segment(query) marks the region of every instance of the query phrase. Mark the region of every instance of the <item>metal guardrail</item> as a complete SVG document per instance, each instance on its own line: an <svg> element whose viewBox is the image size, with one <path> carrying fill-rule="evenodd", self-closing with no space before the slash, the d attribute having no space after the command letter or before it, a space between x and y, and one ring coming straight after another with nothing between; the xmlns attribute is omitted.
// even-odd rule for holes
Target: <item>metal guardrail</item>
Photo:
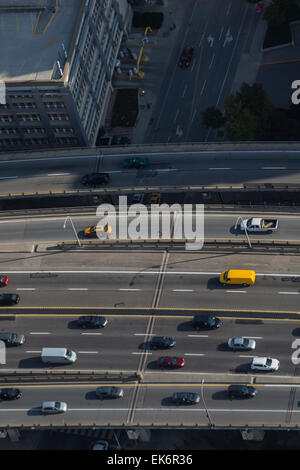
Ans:
<svg viewBox="0 0 300 470"><path fill-rule="evenodd" d="M137 372L124 372L120 371L116 372L91 370L79 370L81 371L67 370L62 371L56 370L51 370L47 369L42 371L30 370L23 371L19 369L8 372L4 371L0 371L0 384L14 383L18 382L20 383L29 382L32 384L35 382L57 382L62 383L67 382L78 382L95 381L112 382L110 381L134 382L142 380L142 375Z"/></svg>

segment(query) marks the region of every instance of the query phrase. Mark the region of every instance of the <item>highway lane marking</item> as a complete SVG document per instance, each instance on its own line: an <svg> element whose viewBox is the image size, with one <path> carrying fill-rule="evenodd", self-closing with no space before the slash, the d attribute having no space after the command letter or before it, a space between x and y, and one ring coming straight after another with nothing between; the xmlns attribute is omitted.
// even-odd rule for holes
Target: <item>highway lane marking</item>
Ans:
<svg viewBox="0 0 300 470"><path fill-rule="evenodd" d="M132 354L139 355L144 354L151 355L152 353L153 352L148 352L144 351L146 352L132 352Z"/></svg>
<svg viewBox="0 0 300 470"><path fill-rule="evenodd" d="M202 95L205 88L206 82L206 78L205 80L200 93L200 97Z"/></svg>
<svg viewBox="0 0 300 470"><path fill-rule="evenodd" d="M200 335L194 334L196 335L191 334L186 336L191 337L209 337L209 335Z"/></svg>
<svg viewBox="0 0 300 470"><path fill-rule="evenodd" d="M40 353L41 351L42 350L39 350L35 351L24 351L27 353Z"/></svg>
<svg viewBox="0 0 300 470"><path fill-rule="evenodd" d="M16 288L16 290L23 291L33 291L37 289L35 288Z"/></svg>
<svg viewBox="0 0 300 470"><path fill-rule="evenodd" d="M257 356L255 355L240 355L237 357L246 358L252 358Z"/></svg>
<svg viewBox="0 0 300 470"><path fill-rule="evenodd" d="M215 57L215 53L214 53L210 64L209 67L210 70L213 63Z"/></svg>
<svg viewBox="0 0 300 470"><path fill-rule="evenodd" d="M211 388L220 387L227 387L233 383L207 383L199 384L199 382L189 383L154 383L140 384L142 383L134 384L119 383L113 382L115 383L106 383L107 386L120 386L123 388L148 387L150 388L159 387L169 388L178 387L213 387ZM87 388L89 389L98 387L103 385L103 382L83 383L78 384L65 382L62 384L22 384L22 389L27 388L27 389L58 388ZM288 388L292 387L299 388L300 384L255 384L255 387L264 387L273 388L271 387L280 388ZM13 383L9 385L12 387L20 387L20 383ZM244 384L253 386L253 384L246 381L246 380L242 383Z"/></svg>
<svg viewBox="0 0 300 470"><path fill-rule="evenodd" d="M278 294L294 294L292 295L296 294L299 294L299 292L295 292L291 291L290 292L286 291L288 292L278 292Z"/></svg>
<svg viewBox="0 0 300 470"><path fill-rule="evenodd" d="M145 333L136 333L133 335L140 336L145 336L147 334L147 336L155 336L155 334L153 333L148 333L150 334Z"/></svg>
<svg viewBox="0 0 300 470"><path fill-rule="evenodd" d="M184 97L187 87L187 85L185 85L184 88L183 92L182 97Z"/></svg>
<svg viewBox="0 0 300 470"><path fill-rule="evenodd" d="M194 290L188 289L173 289L174 292L194 292Z"/></svg>
<svg viewBox="0 0 300 470"><path fill-rule="evenodd" d="M212 170L232 170L232 168L227 167L221 168L223 167L212 167L207 169Z"/></svg>
<svg viewBox="0 0 300 470"><path fill-rule="evenodd" d="M141 291L141 289L129 288L121 288L118 290L123 291Z"/></svg>
<svg viewBox="0 0 300 470"><path fill-rule="evenodd" d="M197 353L184 353L184 356L205 356L205 354Z"/></svg>
<svg viewBox="0 0 300 470"><path fill-rule="evenodd" d="M31 332L28 334L35 335L43 335L52 334L49 332Z"/></svg>
<svg viewBox="0 0 300 470"><path fill-rule="evenodd" d="M175 124L175 122L177 118L179 113L179 109L178 108L175 114L175 116L173 121Z"/></svg>
<svg viewBox="0 0 300 470"><path fill-rule="evenodd" d="M243 291L231 290L226 290L227 293L247 293L247 291Z"/></svg>
<svg viewBox="0 0 300 470"><path fill-rule="evenodd" d="M231 412L256 413L286 413L287 409L250 409L246 409L222 408L218 409L210 408L199 408L195 407L191 409L185 407L183 408L178 407L174 408L168 408L164 407L158 408L101 408L68 408L67 412L93 412L97 411L99 414L99 411L104 412L110 412L114 411L116 412L132 410L145 412L149 411L176 412L176 413L181 412L207 412L207 410L213 412L226 412L233 413ZM23 409L15 408L11 409L7 408L3 409L0 408L0 412L17 412L32 411L41 412L41 406L34 406L29 408ZM293 413L300 413L300 410L295 410L294 408Z"/></svg>
<svg viewBox="0 0 300 470"><path fill-rule="evenodd" d="M242 338L249 339L262 339L265 337L261 337L249 336L242 336Z"/></svg>
<svg viewBox="0 0 300 470"><path fill-rule="evenodd" d="M17 176L7 176L5 177L0 177L0 180L9 179L16 179L19 177Z"/></svg>
<svg viewBox="0 0 300 470"><path fill-rule="evenodd" d="M96 351L78 351L78 353L87 354L97 354L100 352Z"/></svg>
<svg viewBox="0 0 300 470"><path fill-rule="evenodd" d="M80 334L84 335L102 335L102 333L96 332L84 332Z"/></svg>
<svg viewBox="0 0 300 470"><path fill-rule="evenodd" d="M263 170L281 170L286 169L286 167L262 167Z"/></svg>
<svg viewBox="0 0 300 470"><path fill-rule="evenodd" d="M72 173L50 173L52 174L47 174L47 176L62 176L69 175Z"/></svg>

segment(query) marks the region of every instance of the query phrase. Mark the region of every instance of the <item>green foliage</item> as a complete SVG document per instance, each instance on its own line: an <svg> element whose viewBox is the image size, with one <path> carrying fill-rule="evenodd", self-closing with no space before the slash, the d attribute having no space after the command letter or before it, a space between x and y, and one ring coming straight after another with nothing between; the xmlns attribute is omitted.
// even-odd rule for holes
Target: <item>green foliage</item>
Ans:
<svg viewBox="0 0 300 470"><path fill-rule="evenodd" d="M218 108L214 107L208 107L203 113L203 123L207 128L211 128L215 129L219 128L223 126L225 122L225 120L221 112Z"/></svg>

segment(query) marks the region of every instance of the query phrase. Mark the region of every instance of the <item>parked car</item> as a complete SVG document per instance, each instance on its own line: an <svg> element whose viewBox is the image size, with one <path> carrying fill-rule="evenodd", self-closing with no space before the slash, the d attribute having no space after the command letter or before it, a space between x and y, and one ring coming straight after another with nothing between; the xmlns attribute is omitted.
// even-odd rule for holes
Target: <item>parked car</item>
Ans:
<svg viewBox="0 0 300 470"><path fill-rule="evenodd" d="M93 173L85 175L82 179L82 184L85 185L94 187L103 184L108 184L110 181L110 177L108 173Z"/></svg>
<svg viewBox="0 0 300 470"><path fill-rule="evenodd" d="M228 347L235 350L254 350L256 346L256 344L255 340L251 339L243 338L229 338L228 343Z"/></svg>
<svg viewBox="0 0 300 470"><path fill-rule="evenodd" d="M124 136L114 135L111 140L111 145L129 145L131 143L130 139L126 136Z"/></svg>
<svg viewBox="0 0 300 470"><path fill-rule="evenodd" d="M150 347L153 349L161 349L174 347L176 344L176 342L174 338L168 337L156 336L151 339L149 343L150 343Z"/></svg>
<svg viewBox="0 0 300 470"><path fill-rule="evenodd" d="M0 390L0 399L3 400L12 400L19 399L22 395L22 391L16 388L4 388Z"/></svg>
<svg viewBox="0 0 300 470"><path fill-rule="evenodd" d="M196 404L200 402L200 395L196 393L188 392L181 392L177 393L174 393L172 397L172 402L176 404L177 405L189 405Z"/></svg>
<svg viewBox="0 0 300 470"><path fill-rule="evenodd" d="M4 333L0 332L0 340L4 341L7 347L8 346L15 346L24 344L25 340L25 336L23 334L9 333Z"/></svg>
<svg viewBox="0 0 300 470"><path fill-rule="evenodd" d="M250 398L255 396L257 392L257 390L255 387L246 385L238 384L230 385L227 390L227 392L230 398Z"/></svg>
<svg viewBox="0 0 300 470"><path fill-rule="evenodd" d="M112 228L110 225L106 224L107 225L97 225L89 226L84 229L84 237L87 238L96 238L100 236L100 237L112 233Z"/></svg>
<svg viewBox="0 0 300 470"><path fill-rule="evenodd" d="M77 326L81 327L82 328L104 328L108 323L108 319L107 321L106 317L100 316L82 316L77 319Z"/></svg>
<svg viewBox="0 0 300 470"><path fill-rule="evenodd" d="M17 294L0 294L0 305L9 305L18 304L20 300L20 296Z"/></svg>
<svg viewBox="0 0 300 470"><path fill-rule="evenodd" d="M91 450L107 450L109 449L109 445L108 441L102 440L98 440L100 441L93 442L90 447Z"/></svg>
<svg viewBox="0 0 300 470"><path fill-rule="evenodd" d="M42 413L45 414L55 414L62 413L67 411L67 405L65 402L53 401L42 402Z"/></svg>
<svg viewBox="0 0 300 470"><path fill-rule="evenodd" d="M279 369L280 363L277 359L275 359L267 357L254 357L251 364L251 368L252 370L271 371L276 371Z"/></svg>
<svg viewBox="0 0 300 470"><path fill-rule="evenodd" d="M190 46L185 46L183 50L180 58L179 65L182 68L186 68L190 66L194 51L194 48Z"/></svg>
<svg viewBox="0 0 300 470"><path fill-rule="evenodd" d="M133 168L138 169L142 169L147 167L149 163L149 159L147 158L128 158L123 160L122 164L124 169L131 169Z"/></svg>
<svg viewBox="0 0 300 470"><path fill-rule="evenodd" d="M101 386L96 389L96 396L100 398L114 398L112 399L118 398L122 398L124 394L124 390L118 387L110 386Z"/></svg>
<svg viewBox="0 0 300 470"><path fill-rule="evenodd" d="M9 281L9 277L5 275L0 275L0 287L4 287L8 285Z"/></svg>
<svg viewBox="0 0 300 470"><path fill-rule="evenodd" d="M215 329L221 327L222 323L222 321L218 318L214 316L195 316L192 322L193 327L197 330L204 329Z"/></svg>
<svg viewBox="0 0 300 470"><path fill-rule="evenodd" d="M157 361L158 366L164 368L179 368L184 367L185 363L185 359L180 357L159 357Z"/></svg>

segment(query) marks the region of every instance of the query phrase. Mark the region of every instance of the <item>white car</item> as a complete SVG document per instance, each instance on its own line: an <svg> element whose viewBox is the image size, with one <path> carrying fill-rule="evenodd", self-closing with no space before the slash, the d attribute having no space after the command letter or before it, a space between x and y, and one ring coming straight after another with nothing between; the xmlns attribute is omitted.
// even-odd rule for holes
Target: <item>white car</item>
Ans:
<svg viewBox="0 0 300 470"><path fill-rule="evenodd" d="M239 337L240 338L229 338L228 343L228 347L232 349L249 350L254 350L256 346L256 342L254 341L256 340Z"/></svg>
<svg viewBox="0 0 300 470"><path fill-rule="evenodd" d="M277 359L266 357L254 357L251 364L251 368L252 370L271 371L276 371L279 369L280 363Z"/></svg>
<svg viewBox="0 0 300 470"><path fill-rule="evenodd" d="M53 414L62 413L67 411L67 405L65 402L49 401L47 402L43 402L42 407L42 413L45 414Z"/></svg>

